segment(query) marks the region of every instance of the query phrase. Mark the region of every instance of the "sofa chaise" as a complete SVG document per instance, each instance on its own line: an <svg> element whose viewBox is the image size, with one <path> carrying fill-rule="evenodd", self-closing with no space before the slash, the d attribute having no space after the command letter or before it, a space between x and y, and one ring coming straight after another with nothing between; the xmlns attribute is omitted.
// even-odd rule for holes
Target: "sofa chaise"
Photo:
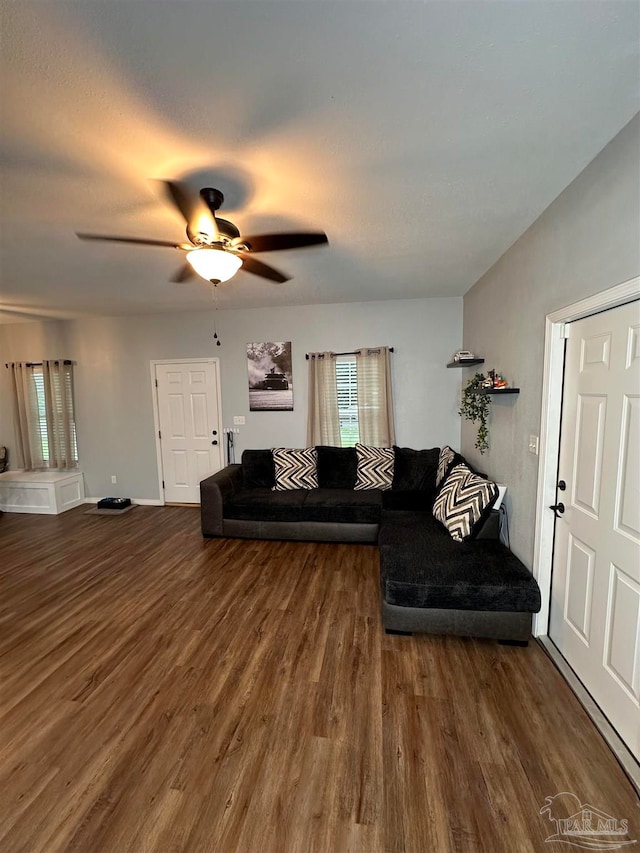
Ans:
<svg viewBox="0 0 640 853"><path fill-rule="evenodd" d="M540 609L540 590L531 573L499 539L499 514L489 506L469 538L457 542L443 524L434 517L435 505L442 502L447 476L437 468L442 462L441 449L417 450L394 447L393 479L388 489L356 488L358 459L355 448L316 447L317 488L274 489L276 474L271 450L244 450L241 464L231 465L201 482L201 510L202 532L205 537L218 537L366 543L379 545L383 627L390 633L422 632L495 638L504 642L526 643L531 631L531 616ZM449 470L468 463L451 451Z"/></svg>

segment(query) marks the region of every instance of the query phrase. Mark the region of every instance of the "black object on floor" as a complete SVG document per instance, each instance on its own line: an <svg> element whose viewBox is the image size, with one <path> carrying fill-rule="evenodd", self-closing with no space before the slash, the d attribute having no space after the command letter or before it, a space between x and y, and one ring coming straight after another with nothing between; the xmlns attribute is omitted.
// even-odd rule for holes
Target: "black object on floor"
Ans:
<svg viewBox="0 0 640 853"><path fill-rule="evenodd" d="M98 509L119 510L125 509L127 507L131 506L131 499L119 497L107 497L98 501L97 506Z"/></svg>

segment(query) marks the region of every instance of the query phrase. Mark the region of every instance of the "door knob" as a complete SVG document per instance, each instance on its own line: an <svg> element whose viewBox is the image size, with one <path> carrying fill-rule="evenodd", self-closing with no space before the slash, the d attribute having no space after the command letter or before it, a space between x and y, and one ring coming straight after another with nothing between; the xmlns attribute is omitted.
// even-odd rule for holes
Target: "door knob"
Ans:
<svg viewBox="0 0 640 853"><path fill-rule="evenodd" d="M215 430L212 430L212 435L216 436L217 434L217 430L213 429Z"/></svg>
<svg viewBox="0 0 640 853"><path fill-rule="evenodd" d="M560 517L565 511L564 503L560 502L556 504L549 507L553 512L556 518Z"/></svg>
<svg viewBox="0 0 640 853"><path fill-rule="evenodd" d="M214 439L215 440L212 440L211 444L213 445L217 445L218 443L218 441Z"/></svg>
<svg viewBox="0 0 640 853"><path fill-rule="evenodd" d="M567 490L566 489L566 483L564 480L560 480L557 485L557 488L561 491Z"/></svg>

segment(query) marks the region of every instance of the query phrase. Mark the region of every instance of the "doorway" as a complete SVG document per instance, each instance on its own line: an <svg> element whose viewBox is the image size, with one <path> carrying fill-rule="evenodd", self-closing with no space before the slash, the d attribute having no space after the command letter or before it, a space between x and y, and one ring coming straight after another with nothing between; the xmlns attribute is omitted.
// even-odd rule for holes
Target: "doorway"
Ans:
<svg viewBox="0 0 640 853"><path fill-rule="evenodd" d="M169 361L152 361L151 366L160 490L164 503L200 504L200 481L223 467L221 404L220 400L219 359L207 358Z"/></svg>
<svg viewBox="0 0 640 853"><path fill-rule="evenodd" d="M574 506L574 484L568 485L563 493L557 485L566 472L558 473L560 449L560 425L563 395L563 374L565 345L573 332L567 325L635 301L640 300L640 278L636 278L548 315L546 325L539 469L533 570L542 592L542 609L534 619L534 633L556 662L632 778L638 779L638 765L631 752L619 738L617 733L600 711L548 636L550 629L550 606L552 599L552 567L555 527L565 522L556 521L551 507L559 502L572 507L565 515L580 513ZM574 579L579 577L582 568L582 594L592 597L593 593L588 584L589 568L590 553L588 548L579 549L574 538L574 557L582 557L582 563L576 560ZM566 591L562 605L558 602L556 610L564 616L565 611L578 626L580 621L576 614L579 610L577 590L581 587L575 585L570 614ZM626 359L630 347L637 345L636 331L631 330L626 341ZM592 403L589 414L595 414L597 406L592 398L588 398L584 416ZM597 424L592 417L590 434L598 439ZM620 464L618 457L614 471L604 471L605 478L612 478ZM631 416L635 403L626 402L627 414ZM586 627L584 606L586 600L583 596L582 625ZM615 438L618 450L623 444L619 433ZM631 675L632 693L636 688L636 675ZM607 607L610 595L617 591L607 586ZM605 628L610 633L615 624L607 623L605 615ZM581 496L584 500L585 481L583 473ZM576 634L576 629L565 626L564 630ZM557 547L568 549L568 540ZM610 569L607 565L609 582L613 583ZM630 665L637 668L637 657ZM593 353L582 357L593 358ZM621 501L616 497L618 509ZM631 601L627 596L625 605ZM625 666L629 666L628 656Z"/></svg>
<svg viewBox="0 0 640 853"><path fill-rule="evenodd" d="M566 344L557 492L554 506L556 515L550 610L549 636L636 758L640 760L640 313L637 301L570 323Z"/></svg>

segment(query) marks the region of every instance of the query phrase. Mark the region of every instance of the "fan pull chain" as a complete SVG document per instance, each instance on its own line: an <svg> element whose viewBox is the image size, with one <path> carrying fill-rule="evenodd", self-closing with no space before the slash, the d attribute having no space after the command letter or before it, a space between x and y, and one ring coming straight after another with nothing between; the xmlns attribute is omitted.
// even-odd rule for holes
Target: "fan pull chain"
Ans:
<svg viewBox="0 0 640 853"><path fill-rule="evenodd" d="M213 306L214 316L214 334L213 336L217 346L221 346L221 342L218 336L217 331L217 319L218 303L217 284L213 284L212 295Z"/></svg>

